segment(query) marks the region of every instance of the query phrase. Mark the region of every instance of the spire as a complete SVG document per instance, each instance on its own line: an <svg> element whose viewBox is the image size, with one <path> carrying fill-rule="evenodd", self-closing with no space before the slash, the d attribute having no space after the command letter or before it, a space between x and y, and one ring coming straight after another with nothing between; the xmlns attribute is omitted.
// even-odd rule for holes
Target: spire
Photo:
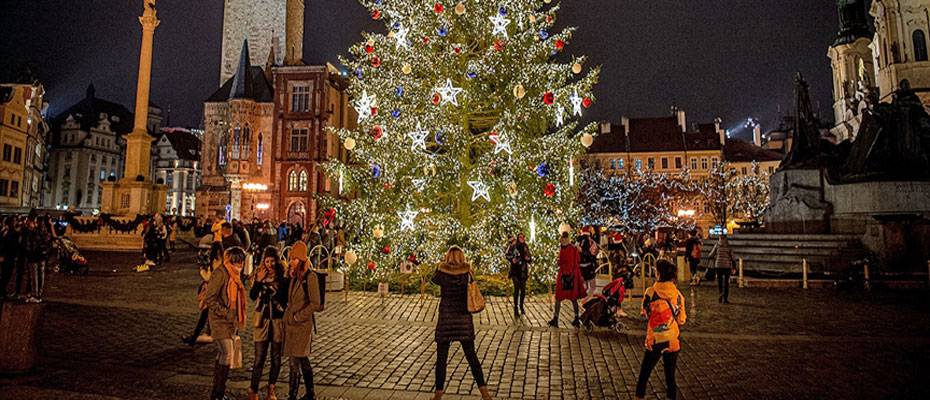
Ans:
<svg viewBox="0 0 930 400"><path fill-rule="evenodd" d="M94 83L90 83L86 90L86 98L91 99L95 98L95 88L93 84Z"/></svg>
<svg viewBox="0 0 930 400"><path fill-rule="evenodd" d="M839 29L833 46L837 46L854 42L860 38L870 38L873 36L868 24L866 15L865 0L837 0Z"/></svg>
<svg viewBox="0 0 930 400"><path fill-rule="evenodd" d="M252 83L250 67L250 57L248 45L248 39L244 39L237 70L235 73L229 99L246 98L252 98Z"/></svg>

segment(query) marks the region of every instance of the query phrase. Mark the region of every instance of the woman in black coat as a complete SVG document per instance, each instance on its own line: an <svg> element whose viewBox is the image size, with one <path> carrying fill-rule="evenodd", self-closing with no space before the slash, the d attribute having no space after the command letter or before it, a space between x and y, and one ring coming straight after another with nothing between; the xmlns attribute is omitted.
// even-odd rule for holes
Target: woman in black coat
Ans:
<svg viewBox="0 0 930 400"><path fill-rule="evenodd" d="M471 267L466 261L462 249L453 246L446 254L444 260L439 266L431 281L441 287L440 295L439 314L435 334L435 340L437 344L437 354L435 378L435 391L434 400L440 400L443 395L449 349L452 342L460 342L474 379L484 400L491 399L475 348L475 332L471 313L468 311L467 296Z"/></svg>

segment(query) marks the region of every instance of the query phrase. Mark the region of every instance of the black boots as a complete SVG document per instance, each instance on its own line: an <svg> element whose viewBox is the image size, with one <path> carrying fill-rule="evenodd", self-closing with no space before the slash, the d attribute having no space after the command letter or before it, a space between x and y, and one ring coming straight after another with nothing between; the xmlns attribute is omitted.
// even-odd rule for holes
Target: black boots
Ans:
<svg viewBox="0 0 930 400"><path fill-rule="evenodd" d="M220 365L218 361L215 365L213 385L210 400L223 400L227 397L225 395L226 385L230 369L229 365Z"/></svg>
<svg viewBox="0 0 930 400"><path fill-rule="evenodd" d="M292 360L290 365L291 367L289 378L288 396L288 400L314 400L315 398L312 368L308 359L304 358L305 359ZM298 398L301 377L302 375L306 390L306 393L304 397Z"/></svg>

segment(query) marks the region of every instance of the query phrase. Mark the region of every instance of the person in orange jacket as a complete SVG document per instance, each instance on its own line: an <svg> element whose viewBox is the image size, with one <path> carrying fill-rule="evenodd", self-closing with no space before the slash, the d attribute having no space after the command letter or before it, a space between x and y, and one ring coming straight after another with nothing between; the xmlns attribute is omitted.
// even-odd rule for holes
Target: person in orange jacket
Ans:
<svg viewBox="0 0 930 400"><path fill-rule="evenodd" d="M677 387L675 376L678 354L681 348L680 341L680 327L686 323L685 298L676 287L677 267L667 260L659 260L656 265L659 281L645 291L642 306L642 314L648 319L645 346L646 350L639 375L636 391L636 399L645 399L647 381L660 358L663 362L667 390L666 398L673 400L677 398Z"/></svg>

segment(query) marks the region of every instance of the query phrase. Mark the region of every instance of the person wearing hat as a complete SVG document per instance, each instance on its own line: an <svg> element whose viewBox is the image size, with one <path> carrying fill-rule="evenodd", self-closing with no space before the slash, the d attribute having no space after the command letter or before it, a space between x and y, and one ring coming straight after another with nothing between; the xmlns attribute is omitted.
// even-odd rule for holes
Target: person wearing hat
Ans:
<svg viewBox="0 0 930 400"><path fill-rule="evenodd" d="M239 275L245 262L245 251L240 247L234 247L225 250L223 256L223 266L215 269L211 275L205 294L205 302L209 312L209 322L213 338L218 350L214 373L214 378L210 400L221 400L225 398L225 391L230 369L234 361L239 330L245 327L246 321L246 293Z"/></svg>
<svg viewBox="0 0 930 400"><path fill-rule="evenodd" d="M300 380L302 376L307 390L303 399L315 399L312 367L309 359L311 348L314 325L314 313L318 312L323 310L322 297L319 278L315 272L311 270L308 258L308 247L303 241L297 241L292 247L289 254L288 270L289 284L287 306L283 316L285 336L284 341L284 355L290 359L289 400L297 400Z"/></svg>
<svg viewBox="0 0 930 400"><path fill-rule="evenodd" d="M572 243L568 232L563 232L560 239L560 249L558 261L558 272L555 283L556 285L554 312L553 319L549 322L549 326L557 328L559 319L561 302L567 300L572 302L574 314L574 318L572 325L576 327L580 326L578 299L586 297L586 290L583 284L582 276L580 268L580 255L578 250Z"/></svg>
<svg viewBox="0 0 930 400"><path fill-rule="evenodd" d="M269 381L265 400L276 400L275 388L281 367L281 356L284 338L284 325L283 320L288 298L289 281L285 273L285 268L276 248L272 246L264 248L261 264L253 277L250 293L250 298L257 302L254 313L253 334L253 339L255 346L255 356L248 395L248 400L259 400L258 392L265 362L270 348L270 362Z"/></svg>

